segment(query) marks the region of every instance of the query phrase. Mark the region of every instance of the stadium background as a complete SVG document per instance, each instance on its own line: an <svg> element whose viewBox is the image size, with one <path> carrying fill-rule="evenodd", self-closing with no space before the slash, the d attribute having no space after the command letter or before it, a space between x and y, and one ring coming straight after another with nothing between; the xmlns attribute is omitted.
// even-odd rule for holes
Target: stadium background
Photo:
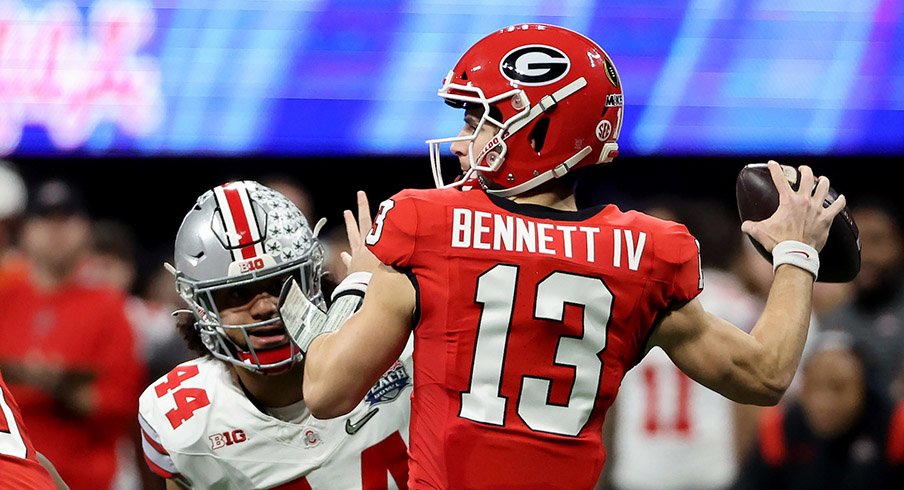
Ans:
<svg viewBox="0 0 904 490"><path fill-rule="evenodd" d="M18 165L28 184L59 175L84 187L94 217L123 219L134 224L142 245L168 247L183 214L200 192L229 178L256 178L269 172L290 175L311 191L317 213L336 225L359 187L377 201L406 186L432 187L424 139L457 134L462 118L434 97L441 80L465 47L500 26L529 21L552 22L584 32L599 42L615 61L625 88L626 116L620 141L622 156L588 185L594 198L630 206L632 197L654 193L713 195L732 202L735 172L745 163L773 158L792 164L809 163L851 198L870 193L894 195L888 174L904 149L904 0L590 0L540 1L332 0L211 1L133 0L11 0L0 5L0 155Z"/></svg>
<svg viewBox="0 0 904 490"><path fill-rule="evenodd" d="M161 257L169 256L179 222L201 192L227 180L289 175L310 192L316 216L328 218L328 227L342 226L341 210L354 205L354 190L365 189L374 204L404 187L433 187L425 139L457 134L463 119L435 96L442 79L466 47L497 28L522 22L548 22L572 28L596 39L616 63L625 90L626 116L620 139L621 156L611 165L594 169L579 193L586 200L635 207L645 198L664 195L714 197L734 206L734 177L744 164L772 158L791 165L809 164L854 202L875 195L902 204L896 170L904 153L904 0L0 0L0 158L14 163L31 189L50 177L71 181L83 189L92 218L127 222L143 248L143 275L160 268Z"/></svg>
<svg viewBox="0 0 904 490"><path fill-rule="evenodd" d="M327 218L327 231L342 224L342 209L353 209L356 189L367 190L372 206L405 187L428 188L434 186L426 156L294 157L214 157L110 158L22 158L13 160L19 165L26 182L34 186L45 178L60 177L78 184L85 192L89 209L94 218L119 220L131 224L137 239L148 254L141 257L143 274L161 266L160 257L172 255L172 243L182 218L201 192L232 178L256 179L271 175L288 175L304 185L312 199L316 216ZM588 202L613 202L625 209L641 206L644 198L663 196L714 197L734 207L734 180L739 168L752 161L763 161L767 157L735 156L633 156L621 156L611 165L594 170L580 189ZM778 155L779 162L796 165L807 163L826 176L855 203L860 197L878 196L899 201L899 180L890 175L900 163L897 156L844 156Z"/></svg>

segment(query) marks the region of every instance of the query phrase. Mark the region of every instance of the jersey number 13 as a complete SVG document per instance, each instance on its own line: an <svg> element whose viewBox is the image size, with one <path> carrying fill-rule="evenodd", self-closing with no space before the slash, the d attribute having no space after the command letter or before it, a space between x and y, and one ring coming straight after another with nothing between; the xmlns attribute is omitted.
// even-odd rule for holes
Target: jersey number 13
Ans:
<svg viewBox="0 0 904 490"><path fill-rule="evenodd" d="M547 276L537 284L533 307L535 318L560 322L564 321L565 305L575 305L583 308L583 335L579 337L560 336L555 356L555 364L574 367L574 382L567 405L548 404L551 380L523 375L520 394L517 403L517 413L529 428L536 431L573 436L577 436L589 419L599 387L602 364L599 354L606 348L607 325L610 318L613 296L600 278L573 274L557 271ZM483 308L478 329L469 390L461 393L460 416L478 422L503 426L508 399L500 395L501 379L514 306L519 267L500 263L478 277L476 300Z"/></svg>

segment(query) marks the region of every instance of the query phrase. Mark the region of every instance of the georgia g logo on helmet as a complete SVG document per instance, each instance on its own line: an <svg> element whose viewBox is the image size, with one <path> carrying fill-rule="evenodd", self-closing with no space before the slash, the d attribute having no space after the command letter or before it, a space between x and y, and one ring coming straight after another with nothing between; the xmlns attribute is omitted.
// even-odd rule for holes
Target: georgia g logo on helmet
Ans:
<svg viewBox="0 0 904 490"><path fill-rule="evenodd" d="M568 73L571 65L570 59L561 51L553 47L545 45L527 45L516 48L505 55L500 64L500 69L504 77L518 84L533 86L549 84L561 79Z"/></svg>

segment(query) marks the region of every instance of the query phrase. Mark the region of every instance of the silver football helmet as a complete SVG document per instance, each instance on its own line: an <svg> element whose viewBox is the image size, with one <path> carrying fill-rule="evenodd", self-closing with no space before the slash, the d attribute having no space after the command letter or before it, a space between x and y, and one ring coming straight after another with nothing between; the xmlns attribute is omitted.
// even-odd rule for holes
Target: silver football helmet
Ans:
<svg viewBox="0 0 904 490"><path fill-rule="evenodd" d="M260 291L268 292L278 298L282 284L289 276L293 276L306 294L317 306L325 306L320 286L324 250L299 209L283 195L254 181L237 181L218 186L203 194L185 217L177 233L175 244L175 264L176 288L195 316L195 325L205 346L214 357L254 371L271 374L285 371L301 359L303 355L291 340L279 347L255 350L251 337L256 332L265 331L274 336L273 328L284 328L278 314L264 320L242 325L223 324L220 312L226 306L217 304L243 295L249 300ZM241 332L245 346L233 341L226 331Z"/></svg>

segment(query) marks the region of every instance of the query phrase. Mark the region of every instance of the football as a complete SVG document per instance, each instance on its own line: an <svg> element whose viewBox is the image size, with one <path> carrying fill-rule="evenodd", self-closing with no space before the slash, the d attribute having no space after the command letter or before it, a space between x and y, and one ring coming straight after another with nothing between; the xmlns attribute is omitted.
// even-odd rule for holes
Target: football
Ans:
<svg viewBox="0 0 904 490"><path fill-rule="evenodd" d="M851 281L860 270L860 246L859 231L847 206L833 220L825 246L820 252L820 266L817 282L839 283ZM761 221L771 216L778 207L779 196L766 163L753 163L745 166L739 172L736 182L736 199L741 220ZM800 171L795 167L782 165L782 171L794 190L798 190L800 179ZM771 263L773 255L752 237L748 236L758 252ZM823 206L828 207L840 194L831 186Z"/></svg>

